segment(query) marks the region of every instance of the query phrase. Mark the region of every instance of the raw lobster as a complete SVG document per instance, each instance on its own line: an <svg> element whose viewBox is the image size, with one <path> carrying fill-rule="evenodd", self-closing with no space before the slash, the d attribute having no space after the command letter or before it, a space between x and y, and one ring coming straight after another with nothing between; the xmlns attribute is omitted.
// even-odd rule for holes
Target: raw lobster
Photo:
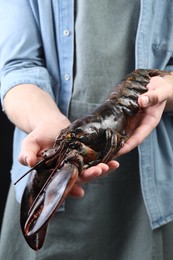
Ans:
<svg viewBox="0 0 173 260"><path fill-rule="evenodd" d="M152 76L163 76L170 73L158 70L147 70L139 69L126 76L122 82L116 87L107 100L92 113L82 118L75 121L67 128L62 130L60 134L56 140L53 148L44 152L43 158L36 166L29 170L26 174L30 173L26 187L23 194L21 205L21 228L24 236L27 242L32 249L37 250L41 248L45 240L47 226L50 219L66 198L81 172L85 169L102 162L106 163L110 161L120 149L127 139L127 132L130 119L134 117L139 110L138 99L139 95L147 91L147 86Z"/></svg>

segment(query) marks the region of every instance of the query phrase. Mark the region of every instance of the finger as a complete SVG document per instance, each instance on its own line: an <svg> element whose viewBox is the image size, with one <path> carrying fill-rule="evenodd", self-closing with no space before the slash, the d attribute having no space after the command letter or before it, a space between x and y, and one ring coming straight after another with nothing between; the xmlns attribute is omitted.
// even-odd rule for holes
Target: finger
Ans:
<svg viewBox="0 0 173 260"><path fill-rule="evenodd" d="M82 198L83 197L85 193L84 190L80 185L76 184L75 184L70 192L70 196L78 198Z"/></svg>
<svg viewBox="0 0 173 260"><path fill-rule="evenodd" d="M159 104L168 99L172 92L172 89L170 83L165 80L164 78L158 77L153 77L150 81L150 82L147 86L148 90L149 91L139 97L138 102L141 107L155 106L155 105Z"/></svg>
<svg viewBox="0 0 173 260"><path fill-rule="evenodd" d="M40 148L37 143L33 141L30 137L29 135L28 137L26 137L22 143L21 148L20 155L19 153L19 158L18 158L20 163L24 165L32 167L37 163L38 159L37 155L40 149Z"/></svg>
<svg viewBox="0 0 173 260"><path fill-rule="evenodd" d="M37 156L36 158L35 153L30 150L26 151L25 152L20 154L18 158L19 162L24 165L27 166L32 167L36 164L37 160Z"/></svg>
<svg viewBox="0 0 173 260"><path fill-rule="evenodd" d="M97 166L94 166L83 172L83 177L81 178L80 177L78 183L75 184L70 193L70 196L77 197L77 198L81 198L83 197L85 193L83 188L81 187L81 183L85 183L93 180L97 177L101 175L105 174L113 170L114 170L119 167L119 163L116 161L113 160L109 162L108 165L101 163ZM84 179L83 180L82 182L80 179Z"/></svg>
<svg viewBox="0 0 173 260"><path fill-rule="evenodd" d="M147 95L144 95L140 96L138 102L141 107L156 106L156 105L161 103L167 100L168 98L167 93L162 90L158 91L159 90L156 90L148 92L147 91Z"/></svg>
<svg viewBox="0 0 173 260"><path fill-rule="evenodd" d="M108 163L109 169L109 171L115 170L115 169L119 168L119 162L115 161L117 160L113 160Z"/></svg>
<svg viewBox="0 0 173 260"><path fill-rule="evenodd" d="M130 143L126 142L122 148L120 149L116 155L116 159L117 158L122 155L127 153L134 149L137 145L136 146L136 141L135 143L129 142Z"/></svg>
<svg viewBox="0 0 173 260"><path fill-rule="evenodd" d="M93 166L90 168L82 172L81 176L80 174L79 182L82 183L90 182L94 180L98 177L102 175L102 173L108 170L109 169L108 165L104 164L99 164L95 166Z"/></svg>
<svg viewBox="0 0 173 260"><path fill-rule="evenodd" d="M84 171L81 175L79 179L79 181L83 183L92 181L96 179L97 177L106 175L110 173L113 170L117 169L119 167L119 163L116 161L112 160L107 164L103 163L99 163L99 164L88 169Z"/></svg>
<svg viewBox="0 0 173 260"><path fill-rule="evenodd" d="M109 166L109 170L104 172L102 172L102 176L107 176L108 175L118 168L119 168L120 165L119 162L118 162L114 160L110 161L107 165Z"/></svg>
<svg viewBox="0 0 173 260"><path fill-rule="evenodd" d="M152 123L150 118L150 124L147 123L149 122L144 123L133 130L133 132L127 140L124 145L119 151L116 155L116 157L118 157L123 154L125 154L129 152L142 143L145 138L150 134L155 125L154 118Z"/></svg>

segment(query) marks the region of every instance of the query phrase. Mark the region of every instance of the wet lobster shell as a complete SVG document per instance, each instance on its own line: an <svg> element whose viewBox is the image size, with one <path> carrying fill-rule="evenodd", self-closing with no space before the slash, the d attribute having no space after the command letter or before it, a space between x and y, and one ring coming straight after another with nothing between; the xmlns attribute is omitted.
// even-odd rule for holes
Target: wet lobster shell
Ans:
<svg viewBox="0 0 173 260"><path fill-rule="evenodd" d="M23 194L21 205L21 227L25 240L32 249L37 250L41 248L44 242L48 223L56 211L61 205L68 195L82 170L90 167L100 162L106 163L110 161L124 144L128 137L126 133L130 119L135 117L140 108L138 104L138 97L147 91L147 85L152 77L157 76L162 77L170 73L166 71L138 69L126 76L115 88L106 101L90 114L83 117L75 121L67 128L62 130L60 134L56 140L53 148L45 152L42 160L26 174L30 173L26 187Z"/></svg>

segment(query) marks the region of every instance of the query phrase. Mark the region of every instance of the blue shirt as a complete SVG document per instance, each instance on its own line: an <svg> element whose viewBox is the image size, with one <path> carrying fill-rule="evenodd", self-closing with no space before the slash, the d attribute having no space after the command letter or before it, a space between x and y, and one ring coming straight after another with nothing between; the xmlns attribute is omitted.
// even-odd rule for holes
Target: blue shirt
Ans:
<svg viewBox="0 0 173 260"><path fill-rule="evenodd" d="M35 84L50 93L55 100L62 112L67 115L72 92L73 74L74 42L74 0L44 0L40 1L34 0L0 0L0 74L1 94L2 106L3 104L3 99L8 90L18 84L28 83ZM152 229L158 227L173 220L173 120L172 115L165 112L157 128L153 130L149 137L139 146L140 170L142 191ZM168 18L173 17L173 6L171 1L159 1L141 0L140 15L136 40L136 51L135 56L136 68L158 68L168 70L173 70L173 20ZM18 156L20 149L21 143L26 134L16 128L14 136L13 164L11 172L13 182L17 180L27 169L18 162ZM27 177L16 185L16 196L18 201L20 201ZM15 18L20 16L20 20Z"/></svg>

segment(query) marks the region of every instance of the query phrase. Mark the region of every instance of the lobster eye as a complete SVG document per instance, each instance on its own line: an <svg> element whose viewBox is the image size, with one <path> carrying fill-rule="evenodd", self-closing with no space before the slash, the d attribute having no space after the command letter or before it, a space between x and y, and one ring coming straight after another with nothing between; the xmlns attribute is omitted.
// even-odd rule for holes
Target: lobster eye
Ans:
<svg viewBox="0 0 173 260"><path fill-rule="evenodd" d="M74 132L71 132L66 135L66 139L70 139L70 140L74 138L76 137L74 136L76 136Z"/></svg>

